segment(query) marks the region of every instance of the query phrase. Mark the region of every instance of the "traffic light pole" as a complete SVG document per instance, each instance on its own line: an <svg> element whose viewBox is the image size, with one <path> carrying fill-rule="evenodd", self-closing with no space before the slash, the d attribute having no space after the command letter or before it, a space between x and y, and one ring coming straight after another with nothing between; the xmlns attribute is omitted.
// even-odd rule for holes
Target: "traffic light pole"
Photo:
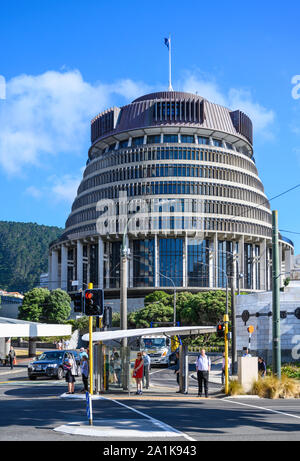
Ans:
<svg viewBox="0 0 300 461"><path fill-rule="evenodd" d="M229 390L229 386L228 365L228 325L229 321L228 308L228 278L226 275L226 313L223 318L225 327L224 335L225 349L225 394L228 394Z"/></svg>
<svg viewBox="0 0 300 461"><path fill-rule="evenodd" d="M272 213L272 311L273 317L272 340L272 352L273 370L273 374L277 376L277 378L281 379L281 356L280 333L280 283L279 279L280 275L279 260L278 235L278 214L277 210L273 210Z"/></svg>
<svg viewBox="0 0 300 461"><path fill-rule="evenodd" d="M91 316L89 316L89 364L90 388L90 394L93 395L93 343L92 339L93 327L93 317ZM89 283L88 285L88 289L93 289L93 283Z"/></svg>

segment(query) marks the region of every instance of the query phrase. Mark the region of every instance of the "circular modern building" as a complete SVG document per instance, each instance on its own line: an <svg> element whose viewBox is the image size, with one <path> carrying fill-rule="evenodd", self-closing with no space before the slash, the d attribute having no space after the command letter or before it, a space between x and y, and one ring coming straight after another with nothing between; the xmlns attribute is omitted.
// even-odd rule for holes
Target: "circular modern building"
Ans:
<svg viewBox="0 0 300 461"><path fill-rule="evenodd" d="M99 114L91 121L91 145L85 170L61 238L50 245L49 268L49 288L60 287L68 291L85 289L90 281L96 287L105 288L105 299L120 297L120 254L123 236L126 240L129 249L128 296L134 298L141 298L150 291L161 288L192 291L224 288L229 276L235 276L240 289L248 291L267 290L271 288L272 243L270 206L256 168L253 150L252 121L240 110L232 111L194 94L172 91L148 94L121 108L114 107ZM282 273L290 269L294 243L279 235Z"/></svg>

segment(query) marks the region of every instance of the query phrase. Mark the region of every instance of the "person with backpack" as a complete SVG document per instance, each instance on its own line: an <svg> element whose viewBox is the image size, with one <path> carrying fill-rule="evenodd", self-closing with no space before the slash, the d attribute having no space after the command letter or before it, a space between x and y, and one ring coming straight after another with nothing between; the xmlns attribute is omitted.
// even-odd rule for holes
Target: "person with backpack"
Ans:
<svg viewBox="0 0 300 461"><path fill-rule="evenodd" d="M203 385L204 387L205 396L207 399L208 395L208 385L209 373L211 366L211 361L209 357L205 354L205 349L202 349L196 361L196 367L198 383L198 396L201 397L202 395Z"/></svg>

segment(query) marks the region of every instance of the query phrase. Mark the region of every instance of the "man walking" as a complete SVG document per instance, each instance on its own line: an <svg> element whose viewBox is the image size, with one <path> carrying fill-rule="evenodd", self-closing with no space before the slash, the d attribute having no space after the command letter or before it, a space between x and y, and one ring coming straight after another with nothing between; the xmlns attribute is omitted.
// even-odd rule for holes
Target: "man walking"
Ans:
<svg viewBox="0 0 300 461"><path fill-rule="evenodd" d="M211 361L209 357L207 357L205 353L205 349L202 349L196 361L196 367L198 383L198 396L200 397L202 396L202 392L203 386L204 385L205 396L207 399L208 395L208 381L209 373L211 365Z"/></svg>

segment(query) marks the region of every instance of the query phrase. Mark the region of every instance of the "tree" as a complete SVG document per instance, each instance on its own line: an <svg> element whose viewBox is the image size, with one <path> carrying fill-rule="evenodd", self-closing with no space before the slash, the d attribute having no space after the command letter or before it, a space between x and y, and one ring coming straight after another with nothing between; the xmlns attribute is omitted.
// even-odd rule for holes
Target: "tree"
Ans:
<svg viewBox="0 0 300 461"><path fill-rule="evenodd" d="M46 301L50 294L49 290L45 288L34 288L27 292L24 296L22 304L19 308L18 319L36 322L42 321L41 320Z"/></svg>
<svg viewBox="0 0 300 461"><path fill-rule="evenodd" d="M71 306L70 308L71 299L67 293L60 289L52 290L51 292L45 288L34 288L25 294L22 304L19 309L19 313L18 318L24 320L36 322L53 323L65 323L69 317L71 312ZM29 338L29 357L35 356L36 352L36 338Z"/></svg>
<svg viewBox="0 0 300 461"><path fill-rule="evenodd" d="M130 313L128 317L128 323L130 327L134 328L149 328L152 321L153 322L172 322L173 318L173 306L169 305L166 305L162 302L155 302L157 303L148 304L143 308L137 311Z"/></svg>
<svg viewBox="0 0 300 461"><path fill-rule="evenodd" d="M48 298L50 294L49 290L45 288L34 288L26 293L23 299L22 305L19 307L19 311L18 318L24 320L36 322L40 322L42 317L44 308ZM29 340L28 353L29 357L32 357L36 355L36 338L32 336Z"/></svg>
<svg viewBox="0 0 300 461"><path fill-rule="evenodd" d="M43 311L42 320L49 323L65 323L69 317L71 312L71 305L70 307L71 300L70 296L62 289L58 288L59 289L52 290L46 300Z"/></svg>

